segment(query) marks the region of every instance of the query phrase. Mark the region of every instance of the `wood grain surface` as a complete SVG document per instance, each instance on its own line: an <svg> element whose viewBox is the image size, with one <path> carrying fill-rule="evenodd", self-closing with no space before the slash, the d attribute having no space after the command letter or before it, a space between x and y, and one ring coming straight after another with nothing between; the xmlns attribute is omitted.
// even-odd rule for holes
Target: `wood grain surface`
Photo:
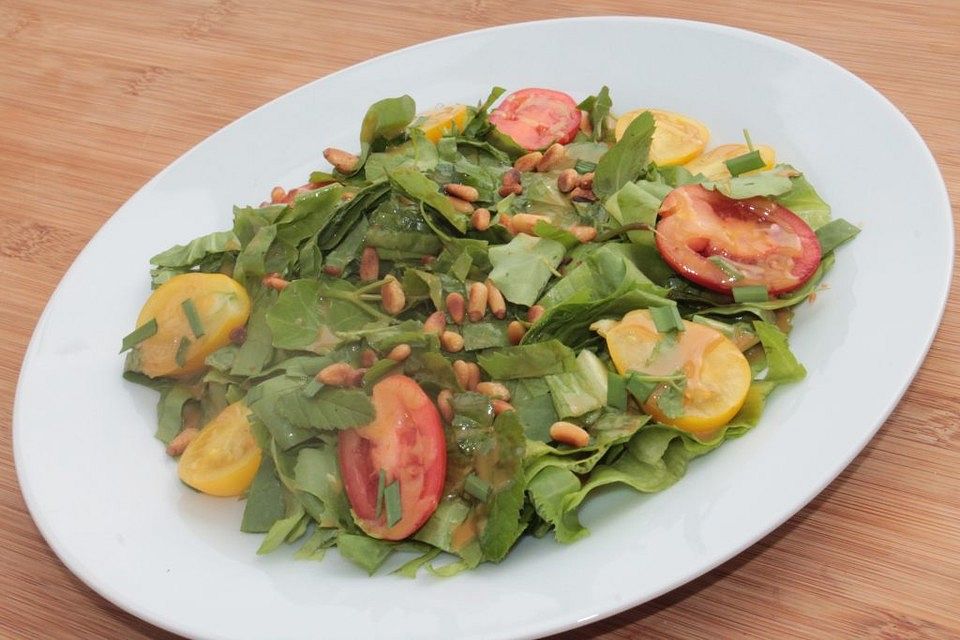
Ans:
<svg viewBox="0 0 960 640"><path fill-rule="evenodd" d="M760 0L517 2L503 0L435 1L406 4L369 0L342 3L193 0L152 2L106 1L0 0L0 323L0 635L4 638L175 638L109 604L69 573L48 548L30 519L17 485L11 448L11 416L15 386L23 354L40 312L77 253L114 211L154 174L209 134L257 106L304 83L370 57L425 40L486 26L550 17L608 14L655 15L719 22L782 38L836 61L878 88L908 116L932 149L955 201L960 193L960 1L856 0L792 2ZM781 528L733 560L676 591L627 612L564 635L570 638L757 638L960 638L960 317L956 278L943 324L922 369L899 406L870 445L827 490ZM917 212L903 211L906 226Z"/></svg>

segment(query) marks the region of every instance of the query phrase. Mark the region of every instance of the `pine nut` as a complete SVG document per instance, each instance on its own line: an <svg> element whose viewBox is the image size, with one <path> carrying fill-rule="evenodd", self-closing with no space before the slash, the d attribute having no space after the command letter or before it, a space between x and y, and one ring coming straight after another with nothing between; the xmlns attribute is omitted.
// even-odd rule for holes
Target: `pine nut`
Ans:
<svg viewBox="0 0 960 640"><path fill-rule="evenodd" d="M398 362L401 362L407 359L412 353L412 349L410 345L405 343L401 343L393 347L386 357L391 360Z"/></svg>
<svg viewBox="0 0 960 640"><path fill-rule="evenodd" d="M535 169L539 172L547 172L556 168L562 162L566 155L563 145L558 143L554 143L545 151L543 156L537 164Z"/></svg>
<svg viewBox="0 0 960 640"><path fill-rule="evenodd" d="M474 362L467 362L468 367L467 367L469 375L468 378L467 388L472 391L476 389L480 381L481 374L479 365Z"/></svg>
<svg viewBox="0 0 960 640"><path fill-rule="evenodd" d="M289 281L281 277L276 273L272 273L265 276L261 279L261 284L266 287L281 291L285 289L289 285Z"/></svg>
<svg viewBox="0 0 960 640"><path fill-rule="evenodd" d="M452 319L458 325L463 323L465 312L465 300L463 295L457 292L453 292L448 294L445 300L446 308Z"/></svg>
<svg viewBox="0 0 960 640"><path fill-rule="evenodd" d="M526 332L526 328L521 322L514 320L509 323L507 327L507 336L511 345L516 345L520 343Z"/></svg>
<svg viewBox="0 0 960 640"><path fill-rule="evenodd" d="M467 313L471 322L478 322L483 318L486 312L488 295L487 287L483 283L475 282L470 285L468 292Z"/></svg>
<svg viewBox="0 0 960 640"><path fill-rule="evenodd" d="M451 422L454 416L454 411L451 403L453 395L449 389L442 389L437 396L437 406L442 417L447 423Z"/></svg>
<svg viewBox="0 0 960 640"><path fill-rule="evenodd" d="M379 276L379 256L375 247L365 247L361 255L359 270L359 277L361 282L371 282L376 280Z"/></svg>
<svg viewBox="0 0 960 640"><path fill-rule="evenodd" d="M515 234L512 223L512 217L508 214L504 212L499 213L498 223L502 226L511 234Z"/></svg>
<svg viewBox="0 0 960 640"><path fill-rule="evenodd" d="M489 278L485 283L487 291L487 303L492 314L499 319L503 319L506 314L506 302L502 293Z"/></svg>
<svg viewBox="0 0 960 640"><path fill-rule="evenodd" d="M510 195L521 195L523 191L522 185L518 184L513 184L509 185L504 185L500 187L498 191L498 195L502 197L506 197Z"/></svg>
<svg viewBox="0 0 960 640"><path fill-rule="evenodd" d="M527 318L529 322L533 323L537 322L540 318L546 311L544 307L540 305L533 305L528 309Z"/></svg>
<svg viewBox="0 0 960 640"><path fill-rule="evenodd" d="M516 169L509 169L502 175L501 180L502 185L506 186L522 184L522 177L520 172Z"/></svg>
<svg viewBox="0 0 960 640"><path fill-rule="evenodd" d="M584 189L578 186L570 193L571 199L576 202L595 202L597 198L595 194L590 190Z"/></svg>
<svg viewBox="0 0 960 640"><path fill-rule="evenodd" d="M449 183L444 186L444 189L448 195L458 198L469 203L473 203L479 199L479 193L477 189L471 186L458 183Z"/></svg>
<svg viewBox="0 0 960 640"><path fill-rule="evenodd" d="M570 168L562 171L558 177L557 181L558 189L563 193L569 193L575 189L579 184L580 180L580 176L575 169Z"/></svg>
<svg viewBox="0 0 960 640"><path fill-rule="evenodd" d="M579 129L586 135L591 135L593 131L592 123L588 112L582 109L580 113L581 116Z"/></svg>
<svg viewBox="0 0 960 640"><path fill-rule="evenodd" d="M316 380L326 385L336 387L350 387L358 385L362 379L363 373L363 369L356 369L346 362L338 362L327 366L316 375Z"/></svg>
<svg viewBox="0 0 960 640"><path fill-rule="evenodd" d="M462 360L455 360L452 364L454 374L461 388L465 390L470 390L471 374L471 368L469 362Z"/></svg>
<svg viewBox="0 0 960 640"><path fill-rule="evenodd" d="M199 433L199 429L192 427L184 429L171 440L167 446L166 450L167 454L173 457L177 457L183 453L187 447Z"/></svg>
<svg viewBox="0 0 960 640"><path fill-rule="evenodd" d="M508 402L503 400L497 399L493 399L491 402L493 410L495 415L499 415L505 412L514 411L514 407Z"/></svg>
<svg viewBox="0 0 960 640"><path fill-rule="evenodd" d="M332 265L324 265L322 269L323 273L330 276L335 277L339 277L342 273L342 268Z"/></svg>
<svg viewBox="0 0 960 640"><path fill-rule="evenodd" d="M469 202L453 196L448 195L447 198L457 211L464 214L471 214L474 210L473 205Z"/></svg>
<svg viewBox="0 0 960 640"><path fill-rule="evenodd" d="M436 261L436 256L430 255L425 255L420 258L420 263L425 266L429 265Z"/></svg>
<svg viewBox="0 0 960 640"><path fill-rule="evenodd" d="M354 171L359 163L359 157L346 151L339 149L330 147L325 149L323 152L324 157L338 172L346 174Z"/></svg>
<svg viewBox="0 0 960 640"><path fill-rule="evenodd" d="M402 311L406 303L404 292L399 282L391 275L388 280L382 285L380 290L381 296L381 304L384 311L390 315L397 315Z"/></svg>
<svg viewBox="0 0 960 640"><path fill-rule="evenodd" d="M443 311L436 311L429 316L424 322L423 329L425 333L440 335L446 330L446 317Z"/></svg>
<svg viewBox="0 0 960 640"><path fill-rule="evenodd" d="M518 158L513 165L514 169L520 172L530 172L535 170L538 163L543 157L543 153L539 151L533 151Z"/></svg>
<svg viewBox="0 0 960 640"><path fill-rule="evenodd" d="M245 326L240 326L235 328L231 331L229 335L229 339L231 343L237 345L241 345L245 342L247 335L247 331Z"/></svg>
<svg viewBox="0 0 960 640"><path fill-rule="evenodd" d="M501 383L497 382L481 382L476 385L476 391L491 398L507 401L510 401L510 393L507 387Z"/></svg>
<svg viewBox="0 0 960 640"><path fill-rule="evenodd" d="M471 224L476 231L484 231L490 227L491 214L489 210L485 208L477 208L473 213L471 217Z"/></svg>
<svg viewBox="0 0 960 640"><path fill-rule="evenodd" d="M592 190L594 178L594 172L589 172L584 174L580 178L579 187L584 190Z"/></svg>
<svg viewBox="0 0 960 640"><path fill-rule="evenodd" d="M371 349L368 348L363 350L360 355L360 361L362 367L367 368L372 367L376 362L378 358L377 353Z"/></svg>
<svg viewBox="0 0 960 640"><path fill-rule="evenodd" d="M525 233L533 236L533 229L538 222L549 222L549 218L543 215L535 214L520 213L513 216L511 223L514 234Z"/></svg>
<svg viewBox="0 0 960 640"><path fill-rule="evenodd" d="M569 228L568 231L578 239L582 243L587 243L593 240L597 235L597 231L594 227L577 225Z"/></svg>
<svg viewBox="0 0 960 640"><path fill-rule="evenodd" d="M279 186L275 186L271 191L271 196L270 201L272 204L276 204L280 203L285 199L286 193L284 189Z"/></svg>
<svg viewBox="0 0 960 640"><path fill-rule="evenodd" d="M577 447L583 447L588 445L590 438L588 433L581 427L570 422L563 421L559 421L552 424L549 430L550 437L555 441Z"/></svg>
<svg viewBox="0 0 960 640"><path fill-rule="evenodd" d="M441 334L440 339L441 346L445 351L452 352L458 352L462 350L464 346L464 342L463 338L460 334L453 331L445 331Z"/></svg>

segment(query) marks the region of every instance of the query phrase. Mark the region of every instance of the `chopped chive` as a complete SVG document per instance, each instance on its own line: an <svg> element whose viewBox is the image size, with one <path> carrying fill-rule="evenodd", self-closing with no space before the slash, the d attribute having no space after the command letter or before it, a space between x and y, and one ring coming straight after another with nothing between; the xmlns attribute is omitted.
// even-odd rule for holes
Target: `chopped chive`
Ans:
<svg viewBox="0 0 960 640"><path fill-rule="evenodd" d="M120 353L127 351L157 333L158 327L157 323L155 319L151 319L123 338L122 343L122 347Z"/></svg>
<svg viewBox="0 0 960 640"><path fill-rule="evenodd" d="M302 391L304 396L311 398L315 396L320 390L324 385L320 382L314 378L313 378L303 387Z"/></svg>
<svg viewBox="0 0 960 640"><path fill-rule="evenodd" d="M764 302L769 300L769 296L767 288L762 285L744 285L742 286L736 286L732 288L732 293L735 301L739 303Z"/></svg>
<svg viewBox="0 0 960 640"><path fill-rule="evenodd" d="M684 324L676 306L670 305L669 306L653 307L649 309L650 314L658 332L663 333L667 333L671 331L684 331Z"/></svg>
<svg viewBox="0 0 960 640"><path fill-rule="evenodd" d="M821 246L821 251L825 255L836 249L837 247L855 237L860 232L859 228L842 218L838 218L816 229L815 233Z"/></svg>
<svg viewBox="0 0 960 640"><path fill-rule="evenodd" d="M735 280L741 280L744 276L733 264L721 256L717 255L712 255L706 259L724 272L726 275Z"/></svg>
<svg viewBox="0 0 960 640"><path fill-rule="evenodd" d="M628 398L625 378L613 372L608 372L607 397L606 405L624 411L627 409L627 404Z"/></svg>
<svg viewBox="0 0 960 640"><path fill-rule="evenodd" d="M744 138L749 151L751 152L755 150L748 130L744 127L743 132Z"/></svg>
<svg viewBox="0 0 960 640"><path fill-rule="evenodd" d="M195 338L199 338L204 335L204 328L195 306L191 298L186 298L181 304L181 305L190 325L193 334Z"/></svg>
<svg viewBox="0 0 960 640"><path fill-rule="evenodd" d="M175 361L177 366L182 368L185 364L187 359L187 352L191 343L190 339L184 335L180 340L175 356Z"/></svg>
<svg viewBox="0 0 960 640"><path fill-rule="evenodd" d="M744 154L740 155L725 161L724 162L732 176L737 176L750 171L763 168L765 163L758 150L754 150Z"/></svg>
<svg viewBox="0 0 960 640"><path fill-rule="evenodd" d="M597 165L596 163L584 160L577 160L574 167L578 173L583 174L595 171Z"/></svg>
<svg viewBox="0 0 960 640"><path fill-rule="evenodd" d="M384 487L384 501L386 509L387 523L388 527L392 527L402 519L402 510L400 498L400 492L399 481L396 481Z"/></svg>
<svg viewBox="0 0 960 640"><path fill-rule="evenodd" d="M379 518L383 509L384 496L386 481L386 474L384 470L380 468L378 478L375 517Z"/></svg>
<svg viewBox="0 0 960 640"><path fill-rule="evenodd" d="M471 473L465 478L464 487L465 492L482 502L486 502L489 498L492 491L491 486L485 481L475 474Z"/></svg>

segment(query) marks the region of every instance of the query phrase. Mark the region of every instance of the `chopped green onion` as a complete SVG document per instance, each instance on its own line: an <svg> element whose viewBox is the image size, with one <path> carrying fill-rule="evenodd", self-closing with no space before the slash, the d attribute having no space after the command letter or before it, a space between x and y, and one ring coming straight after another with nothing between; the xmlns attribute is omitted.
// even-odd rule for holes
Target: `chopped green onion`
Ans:
<svg viewBox="0 0 960 640"><path fill-rule="evenodd" d="M486 502L489 498L492 491L491 486L485 481L475 474L471 473L465 478L464 487L465 492L482 502Z"/></svg>
<svg viewBox="0 0 960 640"><path fill-rule="evenodd" d="M765 302L769 300L769 294L767 288L762 285L746 285L742 286L736 286L732 288L732 292L734 300L739 303L761 302Z"/></svg>
<svg viewBox="0 0 960 640"><path fill-rule="evenodd" d="M735 177L747 172L763 168L765 163L758 150L754 150L749 152L724 161L731 175Z"/></svg>
<svg viewBox="0 0 960 640"><path fill-rule="evenodd" d="M182 368L185 364L187 359L187 352L191 343L190 338L183 336L180 341L175 356L175 361L177 366Z"/></svg>
<svg viewBox="0 0 960 640"><path fill-rule="evenodd" d="M597 165L596 163L584 160L577 160L574 166L575 169L578 173L583 174L595 171Z"/></svg>
<svg viewBox="0 0 960 640"><path fill-rule="evenodd" d="M303 395L309 398L313 397L322 389L324 385L313 377L303 388Z"/></svg>
<svg viewBox="0 0 960 640"><path fill-rule="evenodd" d="M854 238L862 230L842 218L838 218L816 229L815 233L821 246L822 254L826 255L842 244Z"/></svg>
<svg viewBox="0 0 960 640"><path fill-rule="evenodd" d="M382 512L383 508L384 497L386 481L386 474L384 470L380 468L379 473L377 491L375 513L375 517L379 518Z"/></svg>
<svg viewBox="0 0 960 640"><path fill-rule="evenodd" d="M403 362L399 362L385 358L375 362L363 375L363 387L369 387L390 374L400 367L402 367Z"/></svg>
<svg viewBox="0 0 960 640"><path fill-rule="evenodd" d="M192 331L195 338L199 338L204 335L204 328L196 308L191 298L188 298L183 301L181 305L190 325Z"/></svg>
<svg viewBox="0 0 960 640"><path fill-rule="evenodd" d="M735 280L741 280L744 276L733 264L721 256L717 255L712 255L706 259L724 272L726 275Z"/></svg>
<svg viewBox="0 0 960 640"><path fill-rule="evenodd" d="M684 326L683 321L675 305L668 305L670 306L653 307L649 309L651 317L659 333L667 333L671 331L684 331Z"/></svg>
<svg viewBox="0 0 960 640"><path fill-rule="evenodd" d="M384 500L386 509L387 521L387 526L391 527L401 520L402 516L402 509L400 497L400 492L399 481L396 481L384 487Z"/></svg>
<svg viewBox="0 0 960 640"><path fill-rule="evenodd" d="M158 329L157 323L155 319L151 319L123 338L122 343L122 347L120 353L127 351L140 343L156 334Z"/></svg>
<svg viewBox="0 0 960 640"><path fill-rule="evenodd" d="M743 134L749 151L754 151L754 147L748 130L745 127L743 130Z"/></svg>
<svg viewBox="0 0 960 640"><path fill-rule="evenodd" d="M627 409L627 404L628 398L625 378L613 372L608 372L607 383L607 399L606 404L611 407L624 411Z"/></svg>

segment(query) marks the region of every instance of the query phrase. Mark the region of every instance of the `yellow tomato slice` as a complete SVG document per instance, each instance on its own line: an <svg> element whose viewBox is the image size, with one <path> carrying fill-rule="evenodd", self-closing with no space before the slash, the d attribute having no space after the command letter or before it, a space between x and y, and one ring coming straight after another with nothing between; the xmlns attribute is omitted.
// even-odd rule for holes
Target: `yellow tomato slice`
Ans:
<svg viewBox="0 0 960 640"><path fill-rule="evenodd" d="M664 414L657 404L658 391L654 391L643 405L643 409L661 423L672 425L698 435L706 435L730 421L744 403L751 381L750 367L745 357L733 342L715 329L684 320L684 331L677 332L675 344L667 343L667 335L658 332L648 310L639 310L628 313L620 322L603 332L613 362L622 375L632 370L649 375L671 375L680 370L687 375L682 414L678 417L672 418Z"/></svg>
<svg viewBox="0 0 960 640"><path fill-rule="evenodd" d="M251 413L243 402L237 402L227 407L203 428L182 454L178 466L178 475L183 482L204 493L216 496L235 496L244 493L251 484L260 464L262 453L252 434L247 416Z"/></svg>
<svg viewBox="0 0 960 640"><path fill-rule="evenodd" d="M631 122L645 111L650 111L654 118L655 128L650 149L650 160L661 166L684 164L699 155L707 145L710 135L709 129L699 121L677 113L654 109L637 109L624 114L617 119L615 129L615 138L619 140Z"/></svg>
<svg viewBox="0 0 960 640"><path fill-rule="evenodd" d="M728 144L719 146L686 163L684 167L695 175L699 173L704 175L708 180L720 180L732 177L724 162L733 158L748 153L750 149L744 144ZM770 169L776 164L776 153L773 148L765 145L759 145L754 148L759 151L764 163L764 167L755 171Z"/></svg>
<svg viewBox="0 0 960 640"><path fill-rule="evenodd" d="M140 371L151 377L169 376L174 377L185 377L202 371L206 356L230 343L230 333L245 324L250 313L251 301L244 287L226 275L206 273L189 273L175 276L155 290L147 300L137 320L138 327L154 319L157 323L157 333L138 345ZM183 305L189 298L201 324L203 336L196 337ZM189 340L180 358L182 364L177 363L182 338Z"/></svg>
<svg viewBox="0 0 960 640"><path fill-rule="evenodd" d="M423 131L426 137L433 143L437 143L443 135L454 130L461 131L465 125L469 111L465 105L450 105L433 110L420 115L414 125Z"/></svg>

